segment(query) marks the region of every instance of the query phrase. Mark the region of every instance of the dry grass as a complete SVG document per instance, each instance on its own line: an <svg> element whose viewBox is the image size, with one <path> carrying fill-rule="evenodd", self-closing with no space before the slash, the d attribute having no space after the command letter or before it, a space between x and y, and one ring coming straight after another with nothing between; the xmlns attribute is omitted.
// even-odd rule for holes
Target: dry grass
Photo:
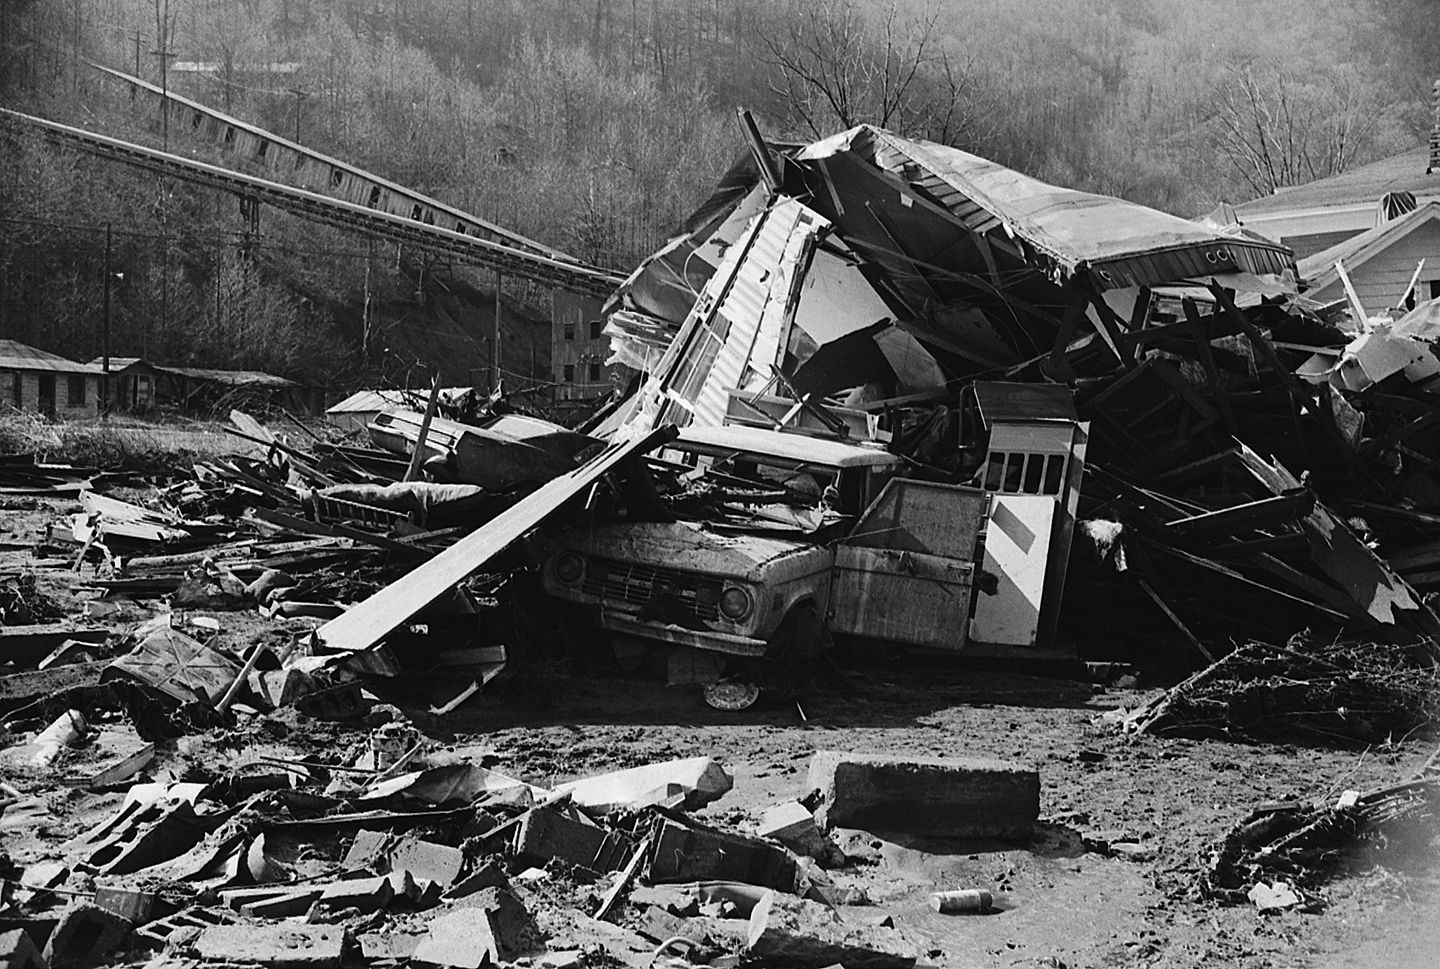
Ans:
<svg viewBox="0 0 1440 969"><path fill-rule="evenodd" d="M0 410L0 452L13 454L34 453L38 460L111 470L165 473L186 468L196 461L225 455L251 453L251 444L223 431L223 425L211 423L149 423L128 419L51 420L35 413Z"/></svg>

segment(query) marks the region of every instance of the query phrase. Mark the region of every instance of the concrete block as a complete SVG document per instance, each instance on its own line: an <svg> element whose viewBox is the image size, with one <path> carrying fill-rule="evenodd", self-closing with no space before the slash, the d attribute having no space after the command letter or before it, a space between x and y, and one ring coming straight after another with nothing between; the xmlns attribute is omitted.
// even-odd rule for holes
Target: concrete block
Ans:
<svg viewBox="0 0 1440 969"><path fill-rule="evenodd" d="M238 910L243 915L253 918L282 919L306 914L319 898L322 891L317 887L306 887L283 892L279 894L240 903Z"/></svg>
<svg viewBox="0 0 1440 969"><path fill-rule="evenodd" d="M201 930L212 925L222 924L231 921L233 917L223 910L215 910L196 907L163 917L135 930L135 935L138 941L149 946L157 948L167 945L173 938L185 933L197 934Z"/></svg>
<svg viewBox="0 0 1440 969"><path fill-rule="evenodd" d="M493 887L480 890L460 901L462 911L481 912L488 921L502 957L508 960L544 948L544 938L527 908L517 895L507 889Z"/></svg>
<svg viewBox="0 0 1440 969"><path fill-rule="evenodd" d="M220 901L228 908L239 913L246 905L275 899L302 890L312 891L317 898L320 888L312 885L297 886L278 884L274 885L221 890L218 894Z"/></svg>
<svg viewBox="0 0 1440 969"><path fill-rule="evenodd" d="M342 880L325 885L318 900L320 905L331 910L354 909L363 914L370 914L384 909L398 892L389 875L383 875L370 878Z"/></svg>
<svg viewBox="0 0 1440 969"><path fill-rule="evenodd" d="M812 756L806 788L820 792L823 801L815 817L823 826L842 826L882 832L889 831L939 837L986 837L1027 840L1039 812L1039 772L1005 761L981 758L913 758L819 750Z"/></svg>
<svg viewBox="0 0 1440 969"><path fill-rule="evenodd" d="M702 756L649 765L596 776L560 785L554 789L556 794L568 793L573 803L585 808L607 813L619 809L636 809L661 803L678 796L683 797L682 806L688 809L699 808L721 797L733 787L733 780L723 767L709 757Z"/></svg>
<svg viewBox="0 0 1440 969"><path fill-rule="evenodd" d="M198 818L192 804L181 797L166 801L156 801L144 804L136 802L126 806L119 821L88 855L87 864L101 874L114 875L129 874L174 858L193 848L202 838L206 832L204 823Z"/></svg>
<svg viewBox="0 0 1440 969"><path fill-rule="evenodd" d="M700 827L687 827L667 818L658 829L657 842L647 876L651 884L705 881L733 881L791 892L803 889L804 882L795 857L784 849L762 840Z"/></svg>
<svg viewBox="0 0 1440 969"><path fill-rule="evenodd" d="M156 892L139 891L113 887L97 887L94 897L95 904L104 909L120 916L134 925L141 924L150 921L155 908L158 896Z"/></svg>
<svg viewBox="0 0 1440 969"><path fill-rule="evenodd" d="M451 886L445 893L446 898L462 898L488 887L509 887L509 880L503 867L498 861L491 859L485 861L469 875L459 882Z"/></svg>
<svg viewBox="0 0 1440 969"><path fill-rule="evenodd" d="M602 872L618 870L629 857L628 840L593 825L571 819L550 808L535 808L526 815L517 829L514 845L515 854L524 862L542 866L552 859Z"/></svg>
<svg viewBox="0 0 1440 969"><path fill-rule="evenodd" d="M429 933L414 950L412 961L457 969L479 969L486 966L496 966L500 960L499 945L491 920L482 913L461 910L441 915L431 921Z"/></svg>
<svg viewBox="0 0 1440 969"><path fill-rule="evenodd" d="M194 945L195 952L202 960L235 963L257 963L277 969L339 969L348 936L341 926L281 923L277 924L241 924L213 926L202 930Z"/></svg>
<svg viewBox="0 0 1440 969"><path fill-rule="evenodd" d="M385 961L394 963L410 961L425 935L388 929L384 931L372 932L360 935L358 939L362 957L368 962Z"/></svg>
<svg viewBox="0 0 1440 969"><path fill-rule="evenodd" d="M90 902L82 902L66 909L47 942L43 954L44 963L53 969L76 969L97 964L124 942L132 930L131 922Z"/></svg>
<svg viewBox="0 0 1440 969"><path fill-rule="evenodd" d="M837 965L850 969L913 969L918 959L916 947L895 929L876 926L847 924L834 911L819 903L771 892L762 899L750 915L747 954L768 964L783 965L792 969L823 969Z"/></svg>
<svg viewBox="0 0 1440 969"><path fill-rule="evenodd" d="M789 801L772 807L765 812L756 832L759 837L772 839L779 842L798 854L819 858L825 854L830 845L810 811L797 801Z"/></svg>
<svg viewBox="0 0 1440 969"><path fill-rule="evenodd" d="M48 969L39 949L23 928L0 933L0 969Z"/></svg>
<svg viewBox="0 0 1440 969"><path fill-rule="evenodd" d="M391 849L388 856L389 870L393 872L408 871L416 881L427 880L448 888L458 877L464 865L464 853L458 848L412 838L404 838Z"/></svg>
<svg viewBox="0 0 1440 969"><path fill-rule="evenodd" d="M356 835L342 863L347 871L367 871L377 874L384 873L384 863L390 846L393 840L389 832L366 830L360 830Z"/></svg>

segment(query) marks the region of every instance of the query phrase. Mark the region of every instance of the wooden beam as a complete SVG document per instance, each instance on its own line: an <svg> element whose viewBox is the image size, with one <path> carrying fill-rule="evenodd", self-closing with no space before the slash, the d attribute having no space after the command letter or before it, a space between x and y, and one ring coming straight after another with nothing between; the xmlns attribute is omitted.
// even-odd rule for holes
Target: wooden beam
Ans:
<svg viewBox="0 0 1440 969"><path fill-rule="evenodd" d="M1195 636L1158 594L1154 590L1147 581L1140 579L1139 585L1152 601L1182 634L1196 651L1197 651L1211 664L1216 663L1216 658Z"/></svg>
<svg viewBox="0 0 1440 969"><path fill-rule="evenodd" d="M1187 297L1181 303L1195 347L1197 355L1205 372L1215 406L1228 433L1235 435L1237 427L1235 416L1228 396L1222 388L1218 369L1215 362L1209 334L1203 320L1193 299Z"/></svg>
<svg viewBox="0 0 1440 969"><path fill-rule="evenodd" d="M1165 528L1177 536L1190 537L1214 533L1231 534L1237 531L1270 527L1308 514L1316 502L1312 492L1304 490L1297 493L1277 496L1167 522Z"/></svg>

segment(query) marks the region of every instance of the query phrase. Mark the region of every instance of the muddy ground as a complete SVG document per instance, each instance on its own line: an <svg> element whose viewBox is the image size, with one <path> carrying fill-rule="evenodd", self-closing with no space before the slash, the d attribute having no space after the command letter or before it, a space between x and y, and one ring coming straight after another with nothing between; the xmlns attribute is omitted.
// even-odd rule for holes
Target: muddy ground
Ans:
<svg viewBox="0 0 1440 969"><path fill-rule="evenodd" d="M895 660L887 655L850 667L848 688L831 685L806 697L804 723L793 706L757 707L738 714L706 708L693 688L670 688L641 674L579 675L560 666L530 670L497 685L441 721L425 713L427 701L447 698L454 684L387 695L441 746L539 785L675 757L708 754L722 761L735 777L735 789L699 816L743 828L777 800L802 795L809 755L819 749L926 755L972 754L1012 759L1039 769L1042 823L1032 845L919 842L842 833L842 844L859 862L834 874L837 885L859 889L870 905L853 912L893 912L898 925L928 939L935 963L950 966L1059 966L1428 967L1440 964L1440 830L1410 830L1386 845L1368 845L1340 862L1319 909L1260 917L1249 906L1223 907L1196 895L1197 878L1205 851L1258 802L1302 799L1371 787L1406 777L1434 750L1436 736L1414 736L1365 750L1121 736L1098 718L1118 706L1134 706L1154 692L974 668L963 661ZM177 772L270 756L331 760L365 734L287 713L187 737L164 746L155 764ZM63 857L62 842L112 813L120 797L63 789L53 777L9 770L0 776L31 800L0 819L0 846L23 865ZM73 508L65 499L4 499L0 501L0 579L26 569L38 573L41 588L78 619L90 594L75 589L67 561L33 559L28 550L47 524ZM1000 912L986 916L936 916L924 904L932 890L970 887L998 891ZM1153 857L1118 858L1084 850L1082 832L1121 832L1153 850ZM256 615L220 615L230 636L257 635L266 623ZM130 624L112 617L99 621L121 631Z"/></svg>

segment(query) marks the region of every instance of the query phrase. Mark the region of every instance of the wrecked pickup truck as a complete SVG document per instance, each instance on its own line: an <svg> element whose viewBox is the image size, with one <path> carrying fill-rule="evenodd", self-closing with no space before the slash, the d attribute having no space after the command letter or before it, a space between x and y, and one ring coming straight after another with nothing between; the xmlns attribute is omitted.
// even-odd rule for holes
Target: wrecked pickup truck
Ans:
<svg viewBox="0 0 1440 969"><path fill-rule="evenodd" d="M597 515L563 535L543 566L544 587L556 598L588 607L594 621L604 630L739 656L776 658L778 652L807 654L822 648L827 631L957 649L963 645L970 611L974 550L987 496L979 489L900 478L905 460L880 448L751 427L688 427L652 462L671 521L604 520Z"/></svg>

